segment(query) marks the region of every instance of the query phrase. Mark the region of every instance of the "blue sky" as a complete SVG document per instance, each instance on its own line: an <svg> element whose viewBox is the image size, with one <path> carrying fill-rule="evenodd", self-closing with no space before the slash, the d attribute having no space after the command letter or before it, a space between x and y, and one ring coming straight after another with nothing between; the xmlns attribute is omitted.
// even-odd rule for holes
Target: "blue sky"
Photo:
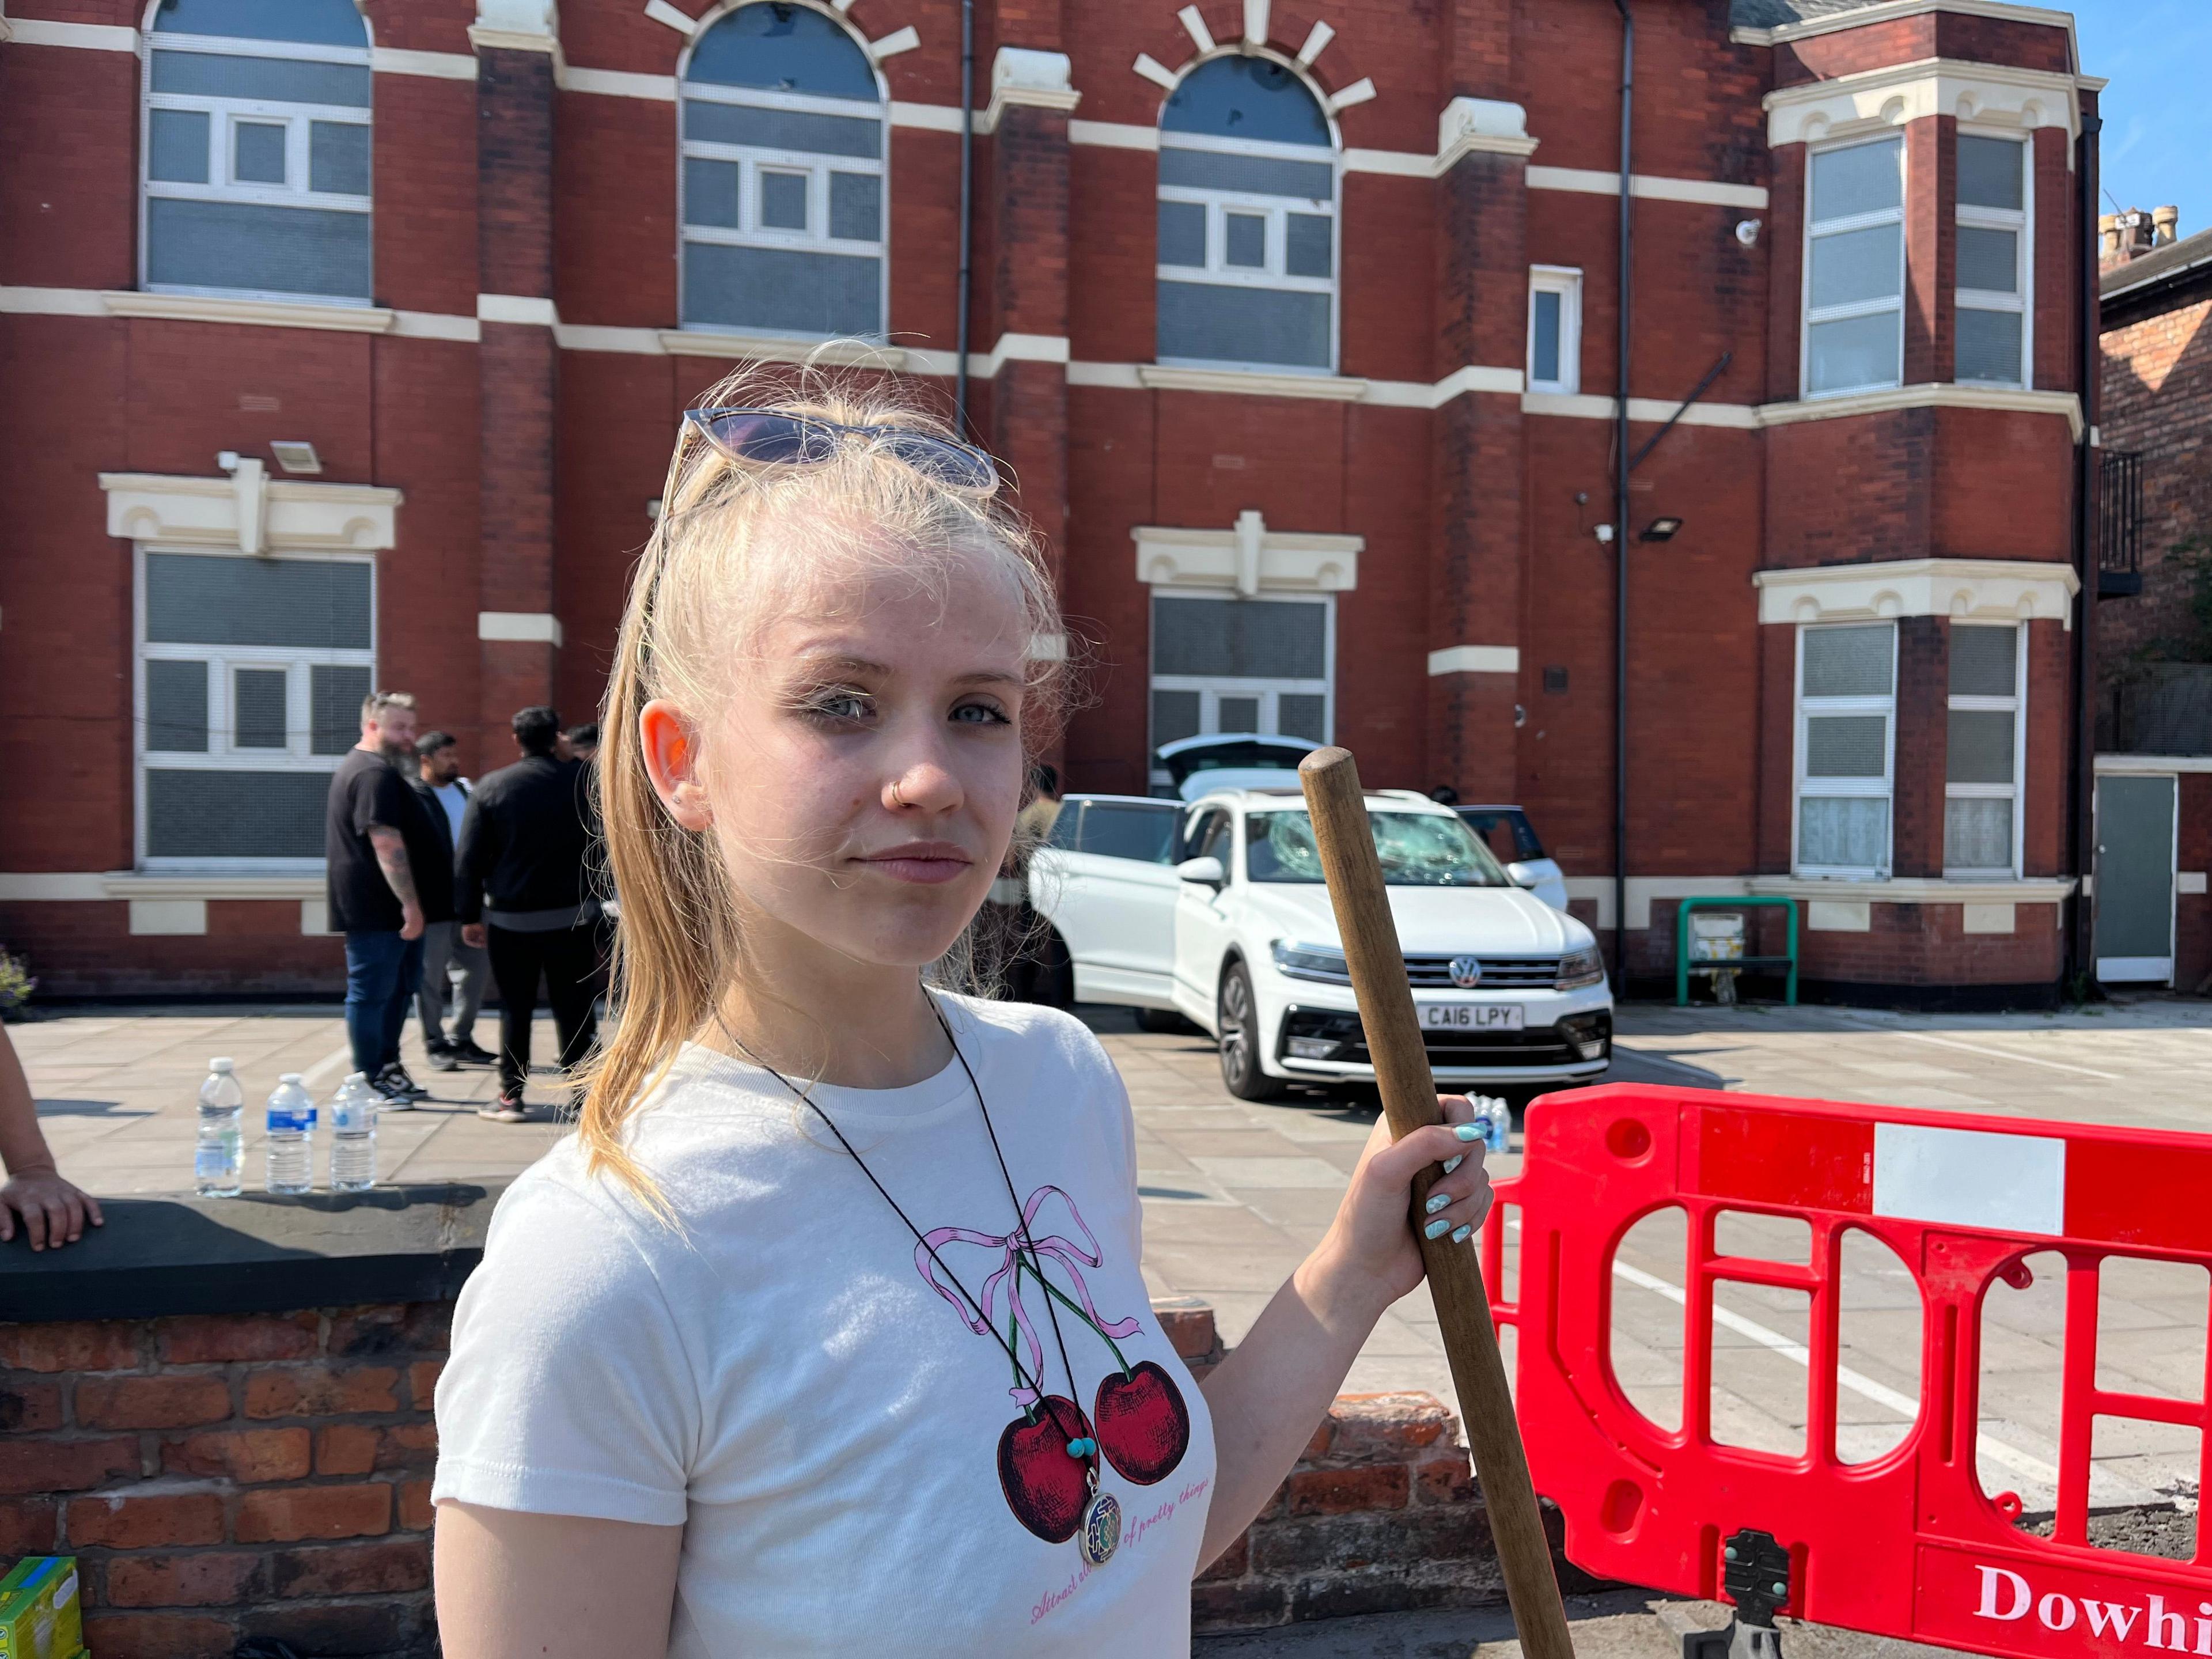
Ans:
<svg viewBox="0 0 2212 1659"><path fill-rule="evenodd" d="M2082 70L2111 79L2102 100L2101 178L2106 196L2100 210L2177 204L2183 236L2212 228L2212 0L2076 0L2073 5Z"/></svg>

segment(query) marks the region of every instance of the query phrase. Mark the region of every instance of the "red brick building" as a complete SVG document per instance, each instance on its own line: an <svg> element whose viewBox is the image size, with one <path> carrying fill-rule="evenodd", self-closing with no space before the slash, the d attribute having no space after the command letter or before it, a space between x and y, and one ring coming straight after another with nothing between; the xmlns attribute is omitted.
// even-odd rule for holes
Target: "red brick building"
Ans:
<svg viewBox="0 0 2212 1659"><path fill-rule="evenodd" d="M1097 694L1065 741L1072 787L1143 792L1154 744L1197 730L1280 729L1351 745L1370 781L1525 803L1601 933L1620 925L1636 974L1665 969L1679 897L1758 891L1803 901L1806 976L1842 992L2002 1000L2046 995L2065 969L2075 890L2082 345L2095 82L2081 76L2069 15L1990 0L1630 0L1635 101L1623 139L1623 11L1604 0L1210 0L1091 5L988 0L974 9L972 137L963 137L962 11L953 0L568 1L246 0L15 0L0 49L0 431L14 482L0 532L0 935L57 991L289 990L336 982L336 943L320 936L319 792L368 684L410 688L479 771L502 762L510 710L544 699L582 719L599 699L629 559L647 534L678 414L733 362L799 356L827 335L880 337L868 360L968 409L1047 538ZM962 331L963 147L972 145L972 281Z"/></svg>

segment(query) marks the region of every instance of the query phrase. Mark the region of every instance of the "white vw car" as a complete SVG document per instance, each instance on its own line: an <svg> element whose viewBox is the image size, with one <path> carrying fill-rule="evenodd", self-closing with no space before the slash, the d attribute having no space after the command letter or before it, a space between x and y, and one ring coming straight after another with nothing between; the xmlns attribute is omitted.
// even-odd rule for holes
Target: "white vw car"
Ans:
<svg viewBox="0 0 2212 1659"><path fill-rule="evenodd" d="M1224 1085L1243 1099L1268 1099L1292 1081L1370 1080L1373 1075L1304 801L1294 789L1214 790L1188 805L1135 797L1072 796L1030 869L1031 905L1053 925L1052 967L1073 971L1063 989L1076 1000L1133 1005L1148 1027L1186 1016L1218 1040ZM1609 1065L1613 1004L1601 958L1589 928L1516 885L1454 811L1410 792L1371 792L1366 801L1437 1080L1444 1085L1568 1085L1595 1080Z"/></svg>

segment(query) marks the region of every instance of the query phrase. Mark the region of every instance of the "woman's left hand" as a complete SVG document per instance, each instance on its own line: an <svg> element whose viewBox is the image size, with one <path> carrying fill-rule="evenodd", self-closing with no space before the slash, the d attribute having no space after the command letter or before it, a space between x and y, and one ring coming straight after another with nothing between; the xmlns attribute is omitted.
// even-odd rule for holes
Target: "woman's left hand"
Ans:
<svg viewBox="0 0 2212 1659"><path fill-rule="evenodd" d="M1413 1291L1425 1276L1419 1239L1409 1215L1414 1178L1428 1166L1457 1162L1435 1182L1428 1201L1434 1208L1420 1220L1423 1226L1468 1249L1492 1201L1482 1134L1470 1124L1476 1108L1466 1096L1439 1096L1445 1121L1393 1142L1386 1119L1378 1118L1318 1256L1380 1298L1377 1311Z"/></svg>

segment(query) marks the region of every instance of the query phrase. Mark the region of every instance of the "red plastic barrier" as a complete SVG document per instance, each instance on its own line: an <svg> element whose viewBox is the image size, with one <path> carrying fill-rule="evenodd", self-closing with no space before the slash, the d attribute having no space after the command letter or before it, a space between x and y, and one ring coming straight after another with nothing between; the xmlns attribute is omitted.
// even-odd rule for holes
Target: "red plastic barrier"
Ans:
<svg viewBox="0 0 2212 1659"><path fill-rule="evenodd" d="M1744 1527L1771 1532L1791 1553L1788 1613L1829 1625L2020 1659L2212 1650L2212 1530L2200 1531L2192 1564L2090 1547L2087 1522L2093 1417L2191 1425L2212 1453L2206 1402L2101 1392L2095 1384L2099 1262L2113 1255L2212 1266L2212 1137L1665 1088L1611 1086L1548 1096L1529 1109L1523 1173L1504 1182L1483 1242L1496 1320L1518 1328L1516 1399L1537 1489L1565 1511L1569 1558L1588 1571L1651 1588L1717 1598L1723 1538ZM2069 1272L2056 1534L2048 1540L2020 1530L1976 1479L1982 1301L1996 1279L2024 1285L2021 1258L2043 1249L2062 1252ZM1885 1242L1913 1273L1923 1305L1919 1412L1901 1446L1870 1463L1839 1462L1836 1445L1839 1249L1851 1228ZM1713 1285L1724 1279L1808 1292L1808 1411L1805 1455L1791 1458L1714 1443L1710 1431ZM1632 1406L1608 1359L1615 1250L1639 1217L1678 1204L1687 1218L1681 1428L1670 1433ZM1715 1215L1724 1209L1802 1218L1812 1229L1809 1267L1715 1254ZM1517 1206L1522 1231L1517 1302L1498 1300L1507 1206Z"/></svg>

